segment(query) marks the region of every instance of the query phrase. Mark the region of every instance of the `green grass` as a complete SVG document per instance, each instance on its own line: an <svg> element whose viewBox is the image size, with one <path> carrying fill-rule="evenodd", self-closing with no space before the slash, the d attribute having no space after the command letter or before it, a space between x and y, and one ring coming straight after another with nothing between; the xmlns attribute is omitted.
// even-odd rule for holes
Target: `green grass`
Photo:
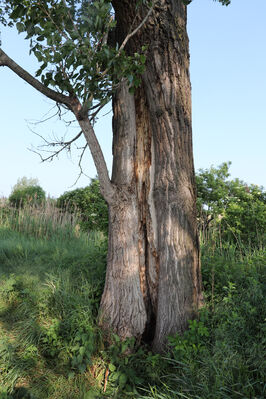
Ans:
<svg viewBox="0 0 266 399"><path fill-rule="evenodd" d="M265 324L266 311L265 306L266 283L265 272L265 255L263 251L239 250L234 246L204 247L202 251L202 270L205 293L205 305L196 321L191 322L190 327L183 337L177 336L169 338L169 352L164 356L152 353L148 347L136 345L133 339L123 343L115 336L107 345L97 325L97 313L104 282L106 250L106 238L98 232L89 236L79 232L73 219L61 222L50 212L19 215L9 211L0 215L0 399L91 399L95 398L174 399L227 399L232 398L263 399L266 392L264 381L266 369L265 360L266 329Z"/></svg>
<svg viewBox="0 0 266 399"><path fill-rule="evenodd" d="M98 306L103 285L105 267L106 239L100 234L91 235L90 239L84 236L77 237L73 234L67 241L55 234L52 240L39 239L1 227L0 232L0 376L0 385L2 390L12 391L24 387L36 398L79 398L83 389L89 390L88 378L80 374L91 361L100 339L100 333L95 325Z"/></svg>

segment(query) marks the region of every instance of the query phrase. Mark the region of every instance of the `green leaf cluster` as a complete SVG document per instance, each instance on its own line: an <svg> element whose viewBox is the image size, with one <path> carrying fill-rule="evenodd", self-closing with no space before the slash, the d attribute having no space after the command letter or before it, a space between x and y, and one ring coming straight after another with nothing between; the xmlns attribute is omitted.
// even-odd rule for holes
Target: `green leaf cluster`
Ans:
<svg viewBox="0 0 266 399"><path fill-rule="evenodd" d="M213 1L218 1L223 5L227 6L231 4L231 0L215 0Z"/></svg>
<svg viewBox="0 0 266 399"><path fill-rule="evenodd" d="M114 333L109 341L108 345L101 354L105 363L108 364L109 375L108 382L109 391L116 389L118 393L124 392L127 396L125 397L138 397L137 389L139 385L144 385L147 381L154 382L158 381L160 375L166 367L166 363L161 356L150 351L150 349L144 345L140 346L134 338L128 338L123 341Z"/></svg>
<svg viewBox="0 0 266 399"><path fill-rule="evenodd" d="M189 327L182 336L178 334L174 336L170 336L168 339L172 352L173 357L177 360L186 362L192 359L199 358L206 350L206 346L209 340L210 333L208 328L206 324L206 312L202 311L199 320L194 319L189 321Z"/></svg>

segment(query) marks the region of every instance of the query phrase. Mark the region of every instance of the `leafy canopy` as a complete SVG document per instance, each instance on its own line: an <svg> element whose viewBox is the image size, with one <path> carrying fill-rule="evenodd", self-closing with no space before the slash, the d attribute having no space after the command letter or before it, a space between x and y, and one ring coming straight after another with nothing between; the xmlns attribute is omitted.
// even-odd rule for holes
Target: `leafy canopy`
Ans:
<svg viewBox="0 0 266 399"><path fill-rule="evenodd" d="M13 186L11 194L9 197L9 202L11 206L18 208L22 208L28 205L35 205L33 206L39 205L45 201L45 191L40 187L39 182L37 178L28 178L24 176L24 177L18 179L16 184Z"/></svg>
<svg viewBox="0 0 266 399"><path fill-rule="evenodd" d="M44 85L49 86L61 93L76 97L89 108L95 102L107 103L122 77L126 77L133 89L140 84L139 75L144 72L145 55L136 53L133 57L127 56L123 48L119 48L117 43L108 44L113 30L116 24L114 17L110 0L44 0L14 0L8 1L0 0L0 8L1 22L16 26L19 33L25 33L30 45L30 53L34 54L41 65L36 72Z"/></svg>
<svg viewBox="0 0 266 399"><path fill-rule="evenodd" d="M10 205L16 208L23 208L26 206L38 206L42 204L45 200L45 191L38 185L34 185L30 186L27 186L19 188L13 191L11 195L9 197L9 201Z"/></svg>

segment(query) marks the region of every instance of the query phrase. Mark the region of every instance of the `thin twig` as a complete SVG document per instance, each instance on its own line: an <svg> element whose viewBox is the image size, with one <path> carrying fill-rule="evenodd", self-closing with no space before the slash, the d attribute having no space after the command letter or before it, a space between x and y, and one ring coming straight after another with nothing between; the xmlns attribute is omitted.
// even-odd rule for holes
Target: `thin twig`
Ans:
<svg viewBox="0 0 266 399"><path fill-rule="evenodd" d="M48 142L44 137L37 133L33 131L33 133L40 137L46 144L38 147L52 147L61 146L61 148L55 151L50 151L40 150L44 152L52 153L52 154L46 157L44 157L37 151L33 149L29 149L30 151L39 155L41 159L42 162L52 161L55 157L57 157L60 153L66 149L70 150L72 144L81 137L81 136L83 132L81 131L74 137L70 140L68 141Z"/></svg>
<svg viewBox="0 0 266 399"><path fill-rule="evenodd" d="M86 145L81 149L83 149L79 159L78 167L79 165L80 172L78 176L73 185L69 186L71 187L75 186L82 175L87 176L85 177L91 178L86 174L84 172L82 166L82 160L86 150L88 148L88 144L86 142Z"/></svg>

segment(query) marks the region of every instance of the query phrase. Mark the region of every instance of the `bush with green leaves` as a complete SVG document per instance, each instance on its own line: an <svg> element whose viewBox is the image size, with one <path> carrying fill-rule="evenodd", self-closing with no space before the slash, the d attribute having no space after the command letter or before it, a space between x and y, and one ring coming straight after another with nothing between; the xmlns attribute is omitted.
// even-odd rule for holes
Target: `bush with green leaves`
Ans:
<svg viewBox="0 0 266 399"><path fill-rule="evenodd" d="M229 172L230 162L221 164L218 168L212 167L209 169L200 169L196 176L197 194L197 204L199 227L203 241L207 241L211 237L223 242L223 246L229 245L248 246L254 248L262 248L265 243L266 217L266 193L263 188L252 184L249 185L238 179L229 180L230 173ZM99 230L107 232L108 226L108 213L107 206L100 192L99 183L97 179L93 179L90 186L68 192L59 197L56 204L59 208L78 213L80 217L82 230Z"/></svg>
<svg viewBox="0 0 266 399"><path fill-rule="evenodd" d="M208 240L210 231L212 236L215 233L220 242L248 246L254 248L262 248L265 243L266 217L266 191L261 187L254 185L249 185L238 179L229 180L229 168L230 162L221 165L216 168L212 167L209 169L200 169L196 176L197 192L197 201L199 225L203 240Z"/></svg>
<svg viewBox="0 0 266 399"><path fill-rule="evenodd" d="M9 197L9 202L11 206L18 208L22 208L27 205L32 206L37 206L44 202L45 202L45 192L39 184L38 179L32 178L23 177L19 179L16 184L15 184Z"/></svg>
<svg viewBox="0 0 266 399"><path fill-rule="evenodd" d="M81 229L84 231L98 230L100 231L107 232L108 228L108 212L107 205L100 192L99 181L96 179L92 179L91 183L89 186L64 193L63 195L58 198L57 203L58 207L69 212L75 213L79 215Z"/></svg>
<svg viewBox="0 0 266 399"><path fill-rule="evenodd" d="M30 205L37 206L42 204L45 200L45 191L39 186L30 186L28 187L23 188L13 191L12 193L9 197L9 203L14 207L18 208L22 208L26 206L26 205Z"/></svg>

